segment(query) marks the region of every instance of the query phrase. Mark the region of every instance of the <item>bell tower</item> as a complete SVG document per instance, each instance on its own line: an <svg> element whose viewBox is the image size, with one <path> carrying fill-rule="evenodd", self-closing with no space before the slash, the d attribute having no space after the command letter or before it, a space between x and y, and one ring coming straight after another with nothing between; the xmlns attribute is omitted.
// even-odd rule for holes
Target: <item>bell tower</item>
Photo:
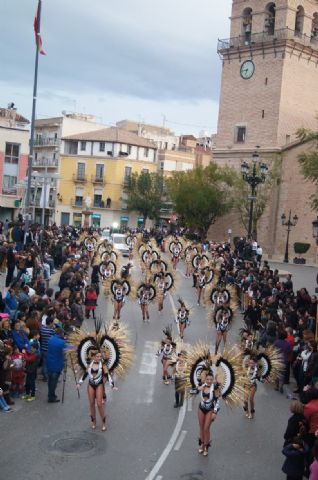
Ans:
<svg viewBox="0 0 318 480"><path fill-rule="evenodd" d="M219 163L237 164L243 153L249 154L258 145L264 154L274 154L296 139L295 132L302 127L317 130L318 98L317 92L318 82L318 0L278 0L271 2L264 0L233 0L232 9L230 38L218 40L218 52L223 64L217 138L214 158Z"/></svg>

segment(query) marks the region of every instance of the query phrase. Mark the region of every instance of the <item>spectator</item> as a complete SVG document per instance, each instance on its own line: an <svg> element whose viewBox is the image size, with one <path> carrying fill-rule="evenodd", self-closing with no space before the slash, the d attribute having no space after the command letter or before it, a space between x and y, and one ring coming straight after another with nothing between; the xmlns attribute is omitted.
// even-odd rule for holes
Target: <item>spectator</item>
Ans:
<svg viewBox="0 0 318 480"><path fill-rule="evenodd" d="M41 325L40 332L41 359L42 363L42 379L46 382L48 378L47 369L47 365L48 345L49 339L55 334L54 321L54 316L48 316L46 320L46 325Z"/></svg>
<svg viewBox="0 0 318 480"><path fill-rule="evenodd" d="M304 407L302 403L298 400L293 400L290 405L290 411L292 414L288 421L288 424L284 436L284 447L292 442L293 438L298 436L304 438L306 434L308 429L307 422L304 416Z"/></svg>
<svg viewBox="0 0 318 480"><path fill-rule="evenodd" d="M313 450L314 460L311 464L310 467L310 473L309 480L317 480L318 478L318 440L316 440L314 446Z"/></svg>
<svg viewBox="0 0 318 480"><path fill-rule="evenodd" d="M25 360L26 381L25 382L25 395L22 396L23 399L29 402L35 400L35 395L36 387L35 383L36 379L39 356L37 350L37 345L34 341L31 345L31 352L26 351L24 352Z"/></svg>
<svg viewBox="0 0 318 480"><path fill-rule="evenodd" d="M48 342L47 362L48 382L48 403L56 403L60 401L56 395L56 389L60 375L63 370L64 366L64 351L66 348L66 342L64 338L64 330L61 328L56 328L55 335L50 338Z"/></svg>
<svg viewBox="0 0 318 480"><path fill-rule="evenodd" d="M282 468L283 472L287 475L287 480L302 480L304 475L305 467L305 459L308 452L308 447L301 438L295 437L292 442L284 447L282 452L286 457L285 461Z"/></svg>
<svg viewBox="0 0 318 480"><path fill-rule="evenodd" d="M85 298L85 310L86 318L89 319L90 317L90 312L92 311L93 318L95 318L95 312L97 304L97 295L95 290L92 286L87 288Z"/></svg>

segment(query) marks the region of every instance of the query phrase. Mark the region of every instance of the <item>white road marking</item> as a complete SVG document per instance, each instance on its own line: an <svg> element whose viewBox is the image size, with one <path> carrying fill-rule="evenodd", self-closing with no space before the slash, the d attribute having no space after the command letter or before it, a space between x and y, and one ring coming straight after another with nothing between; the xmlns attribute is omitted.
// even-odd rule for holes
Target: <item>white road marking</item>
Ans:
<svg viewBox="0 0 318 480"><path fill-rule="evenodd" d="M192 410L193 403L193 399L191 396L188 400L188 409L187 407L188 412L191 412Z"/></svg>
<svg viewBox="0 0 318 480"><path fill-rule="evenodd" d="M136 404L151 404L153 400L155 388L155 377L158 363L157 359L155 355L158 344L157 342L150 341L146 341L145 343L143 352L138 373L143 376L145 375L148 377L143 377L145 380L147 388L139 388L139 394L136 400Z"/></svg>
<svg viewBox="0 0 318 480"><path fill-rule="evenodd" d="M175 305L171 294L170 293L168 294L169 296L170 301L172 308L173 311L174 313L175 318L177 314L177 309Z"/></svg>
<svg viewBox="0 0 318 480"><path fill-rule="evenodd" d="M184 420L186 412L186 400L185 402L179 411L179 414L177 423L170 439L167 445L151 471L145 480L154 480L157 474L163 465L170 453L180 433Z"/></svg>
<svg viewBox="0 0 318 480"><path fill-rule="evenodd" d="M160 475L158 476L157 476L155 480L162 480L163 478L164 477Z"/></svg>
<svg viewBox="0 0 318 480"><path fill-rule="evenodd" d="M187 433L187 431L182 431L180 434L180 435L175 445L174 449L175 451L179 451L181 447Z"/></svg>
<svg viewBox="0 0 318 480"><path fill-rule="evenodd" d="M184 278L188 278L181 270L177 268L177 270Z"/></svg>

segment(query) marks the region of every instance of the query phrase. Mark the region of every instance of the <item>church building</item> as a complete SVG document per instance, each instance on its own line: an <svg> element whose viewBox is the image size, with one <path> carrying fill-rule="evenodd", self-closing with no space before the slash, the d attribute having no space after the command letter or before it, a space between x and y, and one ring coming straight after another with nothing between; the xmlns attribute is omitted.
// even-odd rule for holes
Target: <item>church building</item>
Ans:
<svg viewBox="0 0 318 480"><path fill-rule="evenodd" d="M286 241L286 227L282 226L281 217L283 213L288 217L289 211L298 216L298 223L292 230L290 240L291 258L293 242L303 242L312 244L307 256L314 261L316 254L316 243L312 236L312 223L317 214L310 208L310 195L316 192L314 185L304 180L298 164L298 155L302 152L311 150L317 146L310 143L300 144L295 133L300 128L318 130L318 96L316 92L318 81L318 0L279 0L272 2L261 0L233 0L230 37L218 41L218 53L223 64L218 126L214 159L219 165L228 165L240 169L243 160L251 164L253 154L257 148L261 161L271 167L274 160L279 167L279 175L272 189L267 208L258 225L258 239L267 254L282 258ZM246 235L237 215L233 213L219 220L211 230L211 237L216 238L217 232L224 239L229 228L234 236Z"/></svg>

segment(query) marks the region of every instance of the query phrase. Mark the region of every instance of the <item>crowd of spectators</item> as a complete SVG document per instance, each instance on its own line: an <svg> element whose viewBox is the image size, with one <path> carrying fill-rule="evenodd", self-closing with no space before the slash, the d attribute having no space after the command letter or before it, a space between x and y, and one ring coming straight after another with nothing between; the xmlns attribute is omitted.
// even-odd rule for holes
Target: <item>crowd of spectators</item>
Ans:
<svg viewBox="0 0 318 480"><path fill-rule="evenodd" d="M48 402L59 402L55 392L56 384L64 366L63 353L65 346L64 335L74 327L80 327L86 316L95 311L99 289L95 279L91 281L89 269L90 263L89 254L80 248L78 240L80 232L73 228L60 228L55 225L44 229L39 226L32 226L24 237L22 225L18 223L0 226L0 274L5 277L5 290L0 298L0 409L10 412L16 397L21 397L27 401L34 401L36 394L37 373L41 373L41 380L48 383ZM313 471L318 468L316 438L318 431L318 358L316 336L317 296L309 294L305 286L295 292L292 275L280 276L279 271L271 268L267 261L262 261L262 248L255 242L250 242L240 239L233 253L227 243L222 245L207 241L203 249L220 251L215 257L220 270L220 284L236 284L246 329L252 333L256 342L263 347L271 343L282 352L285 367L282 376L277 379L276 389L283 394L286 385L295 381L291 410L293 414L287 428L283 453L287 457L283 469L289 478L303 478L299 475L289 476L291 458L295 465L291 468L301 472L300 464L305 471L305 460L311 453L314 446L315 465ZM59 269L54 288L50 285L51 277ZM156 236L159 245L165 237L158 231ZM54 355L50 355L50 345Z"/></svg>

